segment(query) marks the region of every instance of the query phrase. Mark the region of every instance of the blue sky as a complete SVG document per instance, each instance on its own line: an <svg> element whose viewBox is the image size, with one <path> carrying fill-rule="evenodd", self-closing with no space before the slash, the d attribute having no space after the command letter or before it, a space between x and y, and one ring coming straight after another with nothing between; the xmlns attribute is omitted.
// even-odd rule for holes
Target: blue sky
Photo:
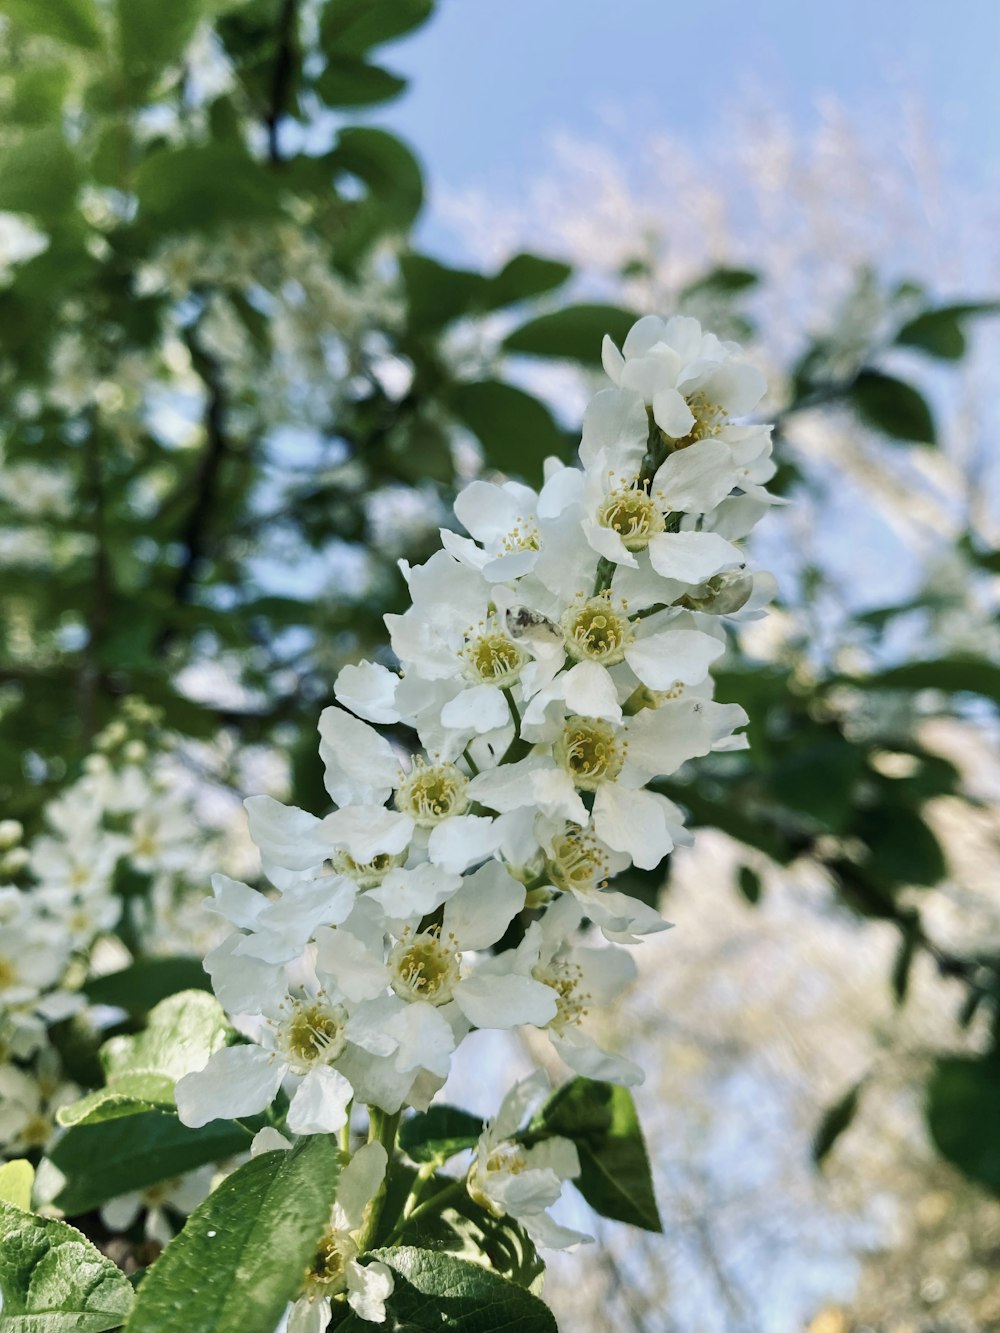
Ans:
<svg viewBox="0 0 1000 1333"><path fill-rule="evenodd" d="M647 127L689 136L692 143L712 136L724 109L742 89L765 88L795 121L805 122L814 114L817 99L831 93L849 105L877 106L890 118L903 89L920 94L937 137L963 174L995 179L1000 162L1000 4L998 0L840 0L836 5L801 0L439 0L439 15L419 35L386 49L383 62L413 79L411 90L380 117L419 149L428 169L432 207L423 232L428 245L438 248L449 241L432 213L434 188L482 184L509 196L522 181L545 171L552 134L565 129L583 135L603 134L608 112L624 112L637 139ZM614 140L628 154L630 132Z"/></svg>

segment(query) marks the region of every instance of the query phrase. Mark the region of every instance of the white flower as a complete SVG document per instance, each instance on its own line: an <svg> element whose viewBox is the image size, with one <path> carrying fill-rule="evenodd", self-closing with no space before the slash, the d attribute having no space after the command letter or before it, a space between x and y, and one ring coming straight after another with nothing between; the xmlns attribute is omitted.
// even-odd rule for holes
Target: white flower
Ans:
<svg viewBox="0 0 1000 1333"><path fill-rule="evenodd" d="M536 1244L551 1248L566 1249L593 1238L558 1225L545 1211L558 1201L565 1181L579 1175L580 1165L575 1145L564 1137L551 1137L527 1149L515 1141L517 1130L532 1107L547 1092L547 1080L541 1072L514 1086L506 1095L494 1121L487 1124L478 1142L475 1159L467 1176L467 1188L473 1200L497 1216L507 1215L518 1220Z"/></svg>

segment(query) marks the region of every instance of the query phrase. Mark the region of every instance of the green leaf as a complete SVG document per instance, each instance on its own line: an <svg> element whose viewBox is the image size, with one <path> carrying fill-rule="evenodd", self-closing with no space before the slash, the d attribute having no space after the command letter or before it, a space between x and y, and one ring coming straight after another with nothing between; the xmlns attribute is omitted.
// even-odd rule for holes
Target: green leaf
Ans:
<svg viewBox="0 0 1000 1333"><path fill-rule="evenodd" d="M330 0L323 12L320 29L320 42L325 51L342 55L360 55L374 47L402 36L425 23L434 10L434 0Z"/></svg>
<svg viewBox="0 0 1000 1333"><path fill-rule="evenodd" d="M777 799L790 808L808 815L829 831L838 833L844 830L853 812L855 787L862 768L864 756L862 749L841 738L823 740L795 751L782 759L772 772L772 788Z"/></svg>
<svg viewBox="0 0 1000 1333"><path fill-rule="evenodd" d="M495 309L545 294L562 285L572 274L572 266L563 262L541 257L528 253L519 253L507 262L495 276L488 280L486 294L487 308Z"/></svg>
<svg viewBox="0 0 1000 1333"><path fill-rule="evenodd" d="M405 233L416 219L423 202L423 183L419 165L411 150L396 137L382 130L365 127L353 127L341 130L336 147L325 159L334 172L347 173L362 182L368 188L366 197L353 203L343 230L337 240L337 257L351 260L386 231Z"/></svg>
<svg viewBox="0 0 1000 1333"><path fill-rule="evenodd" d="M681 300L702 296L728 296L737 294L759 284L760 279L757 273L746 269L720 266L711 270L703 276L682 289L680 296Z"/></svg>
<svg viewBox="0 0 1000 1333"><path fill-rule="evenodd" d="M0 152L0 210L31 214L44 221L56 219L68 212L74 204L79 182L76 159L57 128L47 127L30 130Z"/></svg>
<svg viewBox="0 0 1000 1333"><path fill-rule="evenodd" d="M171 0L168 6L156 0L116 0L115 8L119 50L125 72L141 85L156 77L165 67L179 60L193 36L201 19L211 7L205 0Z"/></svg>
<svg viewBox="0 0 1000 1333"><path fill-rule="evenodd" d="M967 339L962 325L964 319L979 314L992 314L1000 310L1000 303L992 302L954 304L924 311L901 327L895 339L898 345L917 347L931 355L945 360L959 360L966 353Z"/></svg>
<svg viewBox="0 0 1000 1333"><path fill-rule="evenodd" d="M0 1165L0 1200L26 1212L31 1209L31 1196L35 1173L33 1165L27 1159L15 1159Z"/></svg>
<svg viewBox="0 0 1000 1333"><path fill-rule="evenodd" d="M198 990L210 991L211 985L200 958L175 956L144 958L119 971L90 979L84 986L84 991L92 1003L120 1007L134 1014L145 1013L161 1001L181 991Z"/></svg>
<svg viewBox="0 0 1000 1333"><path fill-rule="evenodd" d="M61 1221L37 1217L0 1200L0 1293L3 1299L0 1325L5 1333L98 1333L120 1327L125 1321L133 1304L133 1290L126 1276L76 1229Z"/></svg>
<svg viewBox="0 0 1000 1333"><path fill-rule="evenodd" d="M252 1133L239 1124L218 1120L196 1130L182 1125L175 1115L157 1108L70 1127L48 1154L67 1180L53 1202L70 1216L86 1212L121 1194L143 1189L209 1163L218 1162L249 1149Z"/></svg>
<svg viewBox="0 0 1000 1333"><path fill-rule="evenodd" d="M749 904L755 905L759 902L761 895L761 878L752 868L744 865L739 868L737 881L740 892Z"/></svg>
<svg viewBox="0 0 1000 1333"><path fill-rule="evenodd" d="M93 50L101 45L102 34L95 0L43 0L4 0L3 10L5 15L15 23L37 33L51 37L79 48Z"/></svg>
<svg viewBox="0 0 1000 1333"><path fill-rule="evenodd" d="M931 1135L940 1152L970 1178L1000 1194L1000 1061L995 1053L988 1058L950 1057L939 1059L927 1089L926 1115Z"/></svg>
<svg viewBox="0 0 1000 1333"><path fill-rule="evenodd" d="M203 1067L211 1055L227 1043L232 1031L215 996L199 991L185 991L162 1001L151 1010L146 1030L134 1036L116 1036L101 1047L101 1059L106 1075L106 1086L58 1111L59 1123L66 1126L86 1124L147 1110L156 1106L174 1106L174 1083L185 1074Z"/></svg>
<svg viewBox="0 0 1000 1333"><path fill-rule="evenodd" d="M328 1226L339 1172L339 1152L327 1136L308 1136L293 1151L264 1153L238 1168L192 1213L184 1228L149 1271L138 1291L135 1305L126 1333L261 1333L276 1327L288 1301L298 1295L324 1229Z"/></svg>
<svg viewBox="0 0 1000 1333"><path fill-rule="evenodd" d="M860 1094L864 1085L863 1080L854 1086L825 1112L815 1133L812 1148L813 1161L817 1164L822 1164L838 1139L852 1123L858 1109Z"/></svg>
<svg viewBox="0 0 1000 1333"><path fill-rule="evenodd" d="M449 267L427 256L416 254L407 254L402 257L400 263L409 309L411 329L416 332L440 329L450 322L483 307L489 279L474 271Z"/></svg>
<svg viewBox="0 0 1000 1333"><path fill-rule="evenodd" d="M339 107L372 105L390 100L401 94L407 86L407 80L385 69L347 56L330 58L325 69L315 81L315 90L329 107Z"/></svg>
<svg viewBox="0 0 1000 1333"><path fill-rule="evenodd" d="M528 1139L536 1141L541 1137L560 1136L571 1139L577 1146L582 1173L573 1181L585 1199L599 1214L655 1232L663 1231L653 1189L649 1160L632 1097L627 1088L577 1077L560 1087L538 1112L528 1128Z"/></svg>
<svg viewBox="0 0 1000 1333"><path fill-rule="evenodd" d="M909 384L876 371L866 370L860 373L851 388L850 399L862 419L877 430L899 440L932 445L936 443L936 432L931 411L922 395Z"/></svg>
<svg viewBox="0 0 1000 1333"><path fill-rule="evenodd" d="M619 346L639 316L614 306L595 304L581 304L540 316L520 326L507 336L503 344L505 351L574 360L588 365L600 365L603 337L608 334Z"/></svg>
<svg viewBox="0 0 1000 1333"><path fill-rule="evenodd" d="M426 1112L417 1114L404 1121L399 1132L399 1145L413 1161L423 1163L445 1159L459 1152L474 1147L483 1131L483 1120L460 1109L444 1104L435 1104Z"/></svg>
<svg viewBox="0 0 1000 1333"><path fill-rule="evenodd" d="M481 440L490 464L497 468L530 477L541 477L542 463L547 455L564 450L564 437L547 407L531 395L515 387L495 380L453 385L448 401L454 413Z"/></svg>
<svg viewBox="0 0 1000 1333"><path fill-rule="evenodd" d="M145 219L163 231L182 231L208 230L230 222L246 222L274 216L279 212L278 183L264 165L255 161L234 144L214 144L160 149L150 154L139 168L135 189Z"/></svg>
<svg viewBox="0 0 1000 1333"><path fill-rule="evenodd" d="M415 1332L423 1330L450 1330L454 1333L545 1333L558 1333L553 1313L533 1294L478 1265L452 1256L410 1246L374 1251L371 1257L387 1265L394 1274L394 1290L387 1302L388 1327ZM338 1333L366 1333L371 1326L352 1313L338 1327Z"/></svg>
<svg viewBox="0 0 1000 1333"><path fill-rule="evenodd" d="M982 659L945 658L934 660L911 662L852 682L866 689L937 690L947 693L967 693L978 694L1000 704L1000 667Z"/></svg>
<svg viewBox="0 0 1000 1333"><path fill-rule="evenodd" d="M11 119L16 123L28 125L49 125L59 113L65 99L70 80L70 69L68 65L37 62L18 72L14 84L14 96L10 111Z"/></svg>
<svg viewBox="0 0 1000 1333"><path fill-rule="evenodd" d="M905 805L884 802L859 815L852 831L866 843L870 851L869 872L882 883L931 887L944 878L947 868L944 853L938 840L917 811Z"/></svg>

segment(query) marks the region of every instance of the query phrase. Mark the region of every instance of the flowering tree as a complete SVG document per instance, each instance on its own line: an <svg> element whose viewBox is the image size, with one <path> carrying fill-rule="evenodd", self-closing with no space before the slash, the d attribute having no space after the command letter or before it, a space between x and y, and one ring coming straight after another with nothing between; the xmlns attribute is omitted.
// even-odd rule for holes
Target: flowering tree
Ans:
<svg viewBox="0 0 1000 1333"><path fill-rule="evenodd" d="M746 660L729 628L759 617L775 585L749 569L746 540L777 496L803 491L790 439L803 412L848 410L890 439L928 445L936 432L925 399L879 361L888 344L954 359L976 303L936 307L914 287L887 296L877 329L817 336L772 397L781 426L776 474L759 370L690 315L700 311L726 339L749 332L737 305L755 275L717 267L673 294L686 316L664 320L604 303L532 310L571 277L568 264L522 252L483 272L448 267L407 243L423 194L418 163L394 135L344 120L404 86L372 53L428 18L432 0L178 0L167 12L140 0L8 0L3 40L5 125L0 151L0 369L5 381L1 559L9 598L0 669L4 818L0 832L0 1153L0 1295L11 1328L250 1329L340 1326L553 1327L539 1296L543 1249L572 1248L587 1238L549 1213L569 1179L598 1214L654 1232L661 1226L632 1096L644 1070L596 1036L597 1019L634 976L630 946L666 927L655 901L687 822L725 829L745 850L740 889L759 898L761 861L813 860L852 906L899 929L893 984L901 1001L922 952L962 982L980 1048L933 1068L929 1117L943 1152L994 1187L996 958L945 948L906 890L942 878L944 861L923 806L961 776L900 726L861 725L869 699L924 688L998 696L991 670L946 660L847 677ZM439 1099L458 1048L472 1031L531 1032L563 1075L512 1086L485 1121ZM508 379L511 354L604 371L578 430ZM819 1132L816 1152L827 1153L864 1095L850 1087ZM996 557L972 534L965 554L987 572ZM252 849L234 817L245 794Z"/></svg>

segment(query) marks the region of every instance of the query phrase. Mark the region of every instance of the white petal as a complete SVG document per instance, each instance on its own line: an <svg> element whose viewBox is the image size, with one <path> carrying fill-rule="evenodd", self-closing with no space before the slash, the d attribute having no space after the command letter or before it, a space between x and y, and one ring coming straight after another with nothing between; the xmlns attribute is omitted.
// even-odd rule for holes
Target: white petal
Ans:
<svg viewBox="0 0 1000 1333"><path fill-rule="evenodd" d="M332 847L342 847L357 861L366 862L381 854L396 855L408 847L414 827L411 817L378 805L347 806L328 815L322 821L322 833Z"/></svg>
<svg viewBox="0 0 1000 1333"><path fill-rule="evenodd" d="M672 510L703 514L715 509L729 494L737 481L730 448L722 440L709 438L670 454L658 471L654 479L653 492L662 499Z"/></svg>
<svg viewBox="0 0 1000 1333"><path fill-rule="evenodd" d="M253 1138L250 1149L251 1158L273 1151L288 1151L292 1146L291 1142L273 1127L265 1126Z"/></svg>
<svg viewBox="0 0 1000 1333"><path fill-rule="evenodd" d="M644 315L630 329L622 346L625 358L633 358L646 355L654 346L663 341L666 325L661 317L653 315Z"/></svg>
<svg viewBox="0 0 1000 1333"><path fill-rule="evenodd" d="M394 1290L394 1278L390 1268L378 1261L372 1260L366 1266L353 1259L346 1266L346 1272L349 1306L360 1319L375 1323L383 1323L386 1318L385 1303Z"/></svg>
<svg viewBox="0 0 1000 1333"><path fill-rule="evenodd" d="M515 974L502 975L474 972L457 985L454 993L455 1001L470 1022L479 1028L506 1029L527 1024L543 1027L555 1017L557 1010L556 994L552 988L531 978Z"/></svg>
<svg viewBox="0 0 1000 1333"><path fill-rule="evenodd" d="M275 1097L287 1067L271 1053L257 1046L239 1045L216 1051L202 1070L185 1075L176 1083L175 1094L180 1121L196 1129L215 1119L230 1119L263 1111Z"/></svg>
<svg viewBox="0 0 1000 1333"><path fill-rule="evenodd" d="M498 861L490 861L464 880L461 886L445 905L443 920L445 934L455 934L463 951L487 948L502 937L512 919L524 905L526 894L525 886L514 879Z"/></svg>
<svg viewBox="0 0 1000 1333"><path fill-rule="evenodd" d="M490 857L498 846L501 836L501 830L495 827L495 821L489 817L465 815L449 818L432 829L428 842L428 856L431 861L449 873L459 874L469 867Z"/></svg>
<svg viewBox="0 0 1000 1333"><path fill-rule="evenodd" d="M266 859L287 870L303 871L320 866L329 854L329 847L321 835L321 822L317 817L294 806L287 806L266 795L248 797L244 802L248 817L251 838Z"/></svg>
<svg viewBox="0 0 1000 1333"><path fill-rule="evenodd" d="M641 790L628 790L615 783L606 783L596 793L593 811L594 827L601 839L614 850L628 853L639 868L653 870L674 846L667 818L656 794Z"/></svg>
<svg viewBox="0 0 1000 1333"><path fill-rule="evenodd" d="M703 582L722 570L744 562L745 557L739 549L715 533L707 532L683 531L675 533L661 533L654 536L649 545L649 556L653 569L662 576L693 584Z"/></svg>
<svg viewBox="0 0 1000 1333"><path fill-rule="evenodd" d="M379 1188L385 1176L388 1160L386 1149L380 1142L374 1141L360 1147L340 1174L336 1192L336 1205L341 1210L343 1225L342 1229L352 1231L360 1227L366 1207Z"/></svg>
<svg viewBox="0 0 1000 1333"><path fill-rule="evenodd" d="M535 802L543 814L553 817L561 816L569 821L585 826L589 823L590 816L569 775L561 769L550 767L531 774L524 803Z"/></svg>
<svg viewBox="0 0 1000 1333"><path fill-rule="evenodd" d="M516 494L512 494L503 487L482 481L473 481L462 490L457 497L454 506L455 515L465 528L478 542L489 543L503 536L511 530L518 518L526 517L523 503ZM529 500L529 514L535 506Z"/></svg>
<svg viewBox="0 0 1000 1333"><path fill-rule="evenodd" d="M287 1333L325 1333L331 1318L331 1302L329 1296L318 1299L311 1297L301 1297L292 1304L287 1323Z"/></svg>
<svg viewBox="0 0 1000 1333"><path fill-rule="evenodd" d="M363 942L348 929L322 928L317 931L317 967L333 981L337 989L350 1000L358 1002L378 996L388 983L388 972L382 959L369 951Z"/></svg>
<svg viewBox="0 0 1000 1333"><path fill-rule="evenodd" d="M671 630L633 642L626 651L625 659L641 682L651 689L661 691L669 690L678 682L691 685L699 684L707 677L709 665L725 652L725 644L712 636L695 630Z"/></svg>
<svg viewBox="0 0 1000 1333"><path fill-rule="evenodd" d="M621 721L622 713L614 683L606 668L594 662L579 662L568 671L562 679L563 693L569 712L583 716L605 719L616 723Z"/></svg>
<svg viewBox="0 0 1000 1333"><path fill-rule="evenodd" d="M642 1083L645 1077L644 1071L634 1062L625 1057L612 1054L601 1049L578 1028L567 1028L561 1035L549 1030L549 1035L553 1048L571 1069L587 1078L632 1086Z"/></svg>
<svg viewBox="0 0 1000 1333"><path fill-rule="evenodd" d="M623 471L637 469L646 450L648 434L648 418L642 397L637 393L615 389L600 390L590 401L584 413L580 456L585 468L591 468L603 450L615 467Z"/></svg>
<svg viewBox="0 0 1000 1333"><path fill-rule="evenodd" d="M386 724L398 722L400 716L395 703L395 693L400 679L397 674L378 664L363 660L360 664L343 666L334 685L334 695L342 705L358 716L373 723Z"/></svg>
<svg viewBox="0 0 1000 1333"><path fill-rule="evenodd" d="M602 366L609 377L616 385L620 382L621 373L625 363L624 357L615 345L609 335L605 335L602 341Z"/></svg>
<svg viewBox="0 0 1000 1333"><path fill-rule="evenodd" d="M400 763L390 744L370 727L342 709L331 706L323 710L319 719L320 755L325 767L325 784L330 797L337 805L360 804L383 804L391 793L399 774Z"/></svg>
<svg viewBox="0 0 1000 1333"><path fill-rule="evenodd" d="M272 963L238 955L237 951L247 937L235 931L205 957L204 966L212 981L213 989L222 1006L231 1014L255 1014L271 1010L285 997L287 990L284 969Z"/></svg>
<svg viewBox="0 0 1000 1333"><path fill-rule="evenodd" d="M347 1121L347 1108L354 1095L352 1086L343 1075L328 1065L320 1065L309 1071L292 1097L287 1117L287 1127L296 1135L327 1133L336 1133Z"/></svg>
<svg viewBox="0 0 1000 1333"><path fill-rule="evenodd" d="M243 883L219 873L212 875L211 880L214 898L206 903L208 909L218 914L235 926L249 929L253 927L261 911L267 907L269 900L262 894Z"/></svg>
<svg viewBox="0 0 1000 1333"><path fill-rule="evenodd" d="M652 399L653 413L655 422L665 434L676 439L685 436L694 425L695 419L683 396L673 387L662 387L655 392Z"/></svg>
<svg viewBox="0 0 1000 1333"><path fill-rule="evenodd" d="M481 734L505 726L510 720L510 711L506 700L501 690L495 686L483 684L463 690L444 706L441 713L441 723L446 727L466 733Z"/></svg>
<svg viewBox="0 0 1000 1333"><path fill-rule="evenodd" d="M452 1028L440 1010L423 1001L403 1005L387 1025L388 1034L398 1041L398 1050L394 1058L395 1066L402 1072L424 1069L443 1078L448 1076L450 1065L450 1058L455 1046L455 1038Z"/></svg>
<svg viewBox="0 0 1000 1333"><path fill-rule="evenodd" d="M380 904L386 916L399 921L421 917L433 911L458 890L464 881L458 873L453 874L432 863L424 863L409 870L400 868L389 872L379 888L369 890L366 896Z"/></svg>

